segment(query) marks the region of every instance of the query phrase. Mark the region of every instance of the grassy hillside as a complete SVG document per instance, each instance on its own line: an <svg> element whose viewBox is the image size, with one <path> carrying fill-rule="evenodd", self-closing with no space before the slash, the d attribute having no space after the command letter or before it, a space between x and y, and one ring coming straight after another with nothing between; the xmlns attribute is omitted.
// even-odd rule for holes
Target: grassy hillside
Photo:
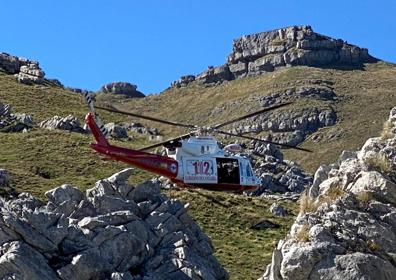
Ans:
<svg viewBox="0 0 396 280"><path fill-rule="evenodd" d="M288 68L264 75L227 82L215 87L207 87L196 84L185 88L169 89L159 94L140 99L127 100L119 98L112 100L122 108L171 120L206 125L212 124L259 109L259 105L254 101L254 97L260 96L287 89L297 84L311 84L315 80L330 80L338 97L334 102L323 102L315 105L332 106L337 113L339 121L335 126L321 129L315 134L323 134L323 140L315 144L310 137L302 146L315 150L313 154L300 153L292 150L285 151L286 158L295 160L308 170L313 172L320 163L333 162L343 149L356 149L370 136L378 135L391 107L396 106L396 66L380 62L375 64L366 65L362 70L340 70L303 67ZM287 233L293 220L292 216L285 218L271 218L268 213L268 208L272 201L229 194L181 190L167 192L171 197L175 197L191 204L190 213L212 239L215 247L215 254L230 273L232 279L257 279L263 272L266 263L270 262L270 255L277 241ZM100 160L99 156L92 153L88 146L91 141L89 136L61 131L52 131L36 129L28 133L8 134L0 133L0 167L11 171L13 184L19 190L29 191L41 197L45 191L64 183L69 183L84 189L93 185L95 181L126 167L124 164ZM63 116L73 114L82 120L87 110L83 100L79 94L50 86L29 86L18 84L13 77L0 72L0 102L13 104L13 111L31 114L36 122L58 115ZM268 218L282 226L278 229L259 231L250 229L251 225L263 218ZM167 136L173 136L186 131L137 120L151 127L158 127ZM130 118L105 113L101 113L105 122L134 120ZM122 146L137 147L147 143L144 137L137 137L133 142L117 142ZM154 175L137 170L132 179L133 184ZM341 138L333 140L325 138L336 130L343 132ZM296 107L310 107L312 103L303 100L292 105ZM297 207L293 204L285 204L295 215ZM102 102L110 101L108 96L99 96L98 100Z"/></svg>
<svg viewBox="0 0 396 280"><path fill-rule="evenodd" d="M331 82L337 97L335 101L316 101L309 99L304 99L283 110L289 110L297 107L302 108L314 105L322 107L332 107L336 112L339 120L336 125L324 128L317 132L323 135L324 140L316 143L308 139L302 146L314 150L312 154L289 150L285 152L287 158L297 161L308 171L314 172L321 163L332 163L344 149L355 149L362 145L367 138L378 135L383 123L388 117L389 109L396 105L396 65L382 62L372 64L366 64L362 70L322 69L302 66L284 69L259 76L246 78L229 82L213 87L207 87L197 84L184 88L171 88L160 94L141 99L137 99L123 102L122 107L132 111L189 123L205 125L213 124L260 109L255 97L268 95L275 92L279 92L297 86L309 86L317 80L323 80ZM335 140L325 138L335 131L342 131L342 136ZM167 127L161 127L170 134L183 131Z"/></svg>

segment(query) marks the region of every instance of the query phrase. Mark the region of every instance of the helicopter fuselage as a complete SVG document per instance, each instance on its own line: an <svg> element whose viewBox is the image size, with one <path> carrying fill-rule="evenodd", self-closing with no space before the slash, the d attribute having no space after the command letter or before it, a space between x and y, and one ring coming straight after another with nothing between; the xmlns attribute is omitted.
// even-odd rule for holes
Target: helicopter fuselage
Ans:
<svg viewBox="0 0 396 280"><path fill-rule="evenodd" d="M121 161L144 170L169 178L173 182L181 186L192 188L200 188L219 191L241 192L245 190L251 190L259 186L260 181L253 172L249 160L244 157L236 155L229 155L227 151L222 150L219 146L215 138L211 136L196 136L192 137L187 140L181 140L177 148L167 149L167 155L159 155L112 145L105 139L95 121L93 113L88 113L86 117L86 122L90 128L97 143L92 143L91 146L94 150L103 155L108 159Z"/></svg>

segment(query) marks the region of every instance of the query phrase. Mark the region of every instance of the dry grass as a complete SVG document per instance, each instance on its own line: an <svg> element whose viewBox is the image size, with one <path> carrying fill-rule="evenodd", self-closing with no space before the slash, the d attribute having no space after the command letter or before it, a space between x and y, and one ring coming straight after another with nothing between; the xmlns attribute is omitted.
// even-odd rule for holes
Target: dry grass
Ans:
<svg viewBox="0 0 396 280"><path fill-rule="evenodd" d="M320 203L331 203L340 198L345 194L345 192L342 188L338 186L333 186L335 187L331 187L319 198Z"/></svg>
<svg viewBox="0 0 396 280"><path fill-rule="evenodd" d="M300 227L300 228L295 235L295 239L300 242L308 242L309 240L309 233L310 227L308 225L304 224L304 225Z"/></svg>
<svg viewBox="0 0 396 280"><path fill-rule="evenodd" d="M393 132L393 125L390 121L386 121L384 124L383 129L380 135L381 139L383 140L387 140L392 138L396 136L395 135Z"/></svg>
<svg viewBox="0 0 396 280"><path fill-rule="evenodd" d="M319 205L319 203L313 198L308 195L309 194L303 193L305 194L302 194L299 201L300 203L300 212L305 214L306 213L311 213L316 211Z"/></svg>
<svg viewBox="0 0 396 280"><path fill-rule="evenodd" d="M379 251L381 248L379 244L373 240L368 240L366 243L369 249L373 251Z"/></svg>
<svg viewBox="0 0 396 280"><path fill-rule="evenodd" d="M391 174L393 170L391 162L388 160L384 154L378 154L376 153L369 157L365 158L364 162L370 170L374 170L385 174Z"/></svg>
<svg viewBox="0 0 396 280"><path fill-rule="evenodd" d="M357 200L361 203L366 204L370 201L372 200L372 194L369 192L364 191L357 193L355 196Z"/></svg>

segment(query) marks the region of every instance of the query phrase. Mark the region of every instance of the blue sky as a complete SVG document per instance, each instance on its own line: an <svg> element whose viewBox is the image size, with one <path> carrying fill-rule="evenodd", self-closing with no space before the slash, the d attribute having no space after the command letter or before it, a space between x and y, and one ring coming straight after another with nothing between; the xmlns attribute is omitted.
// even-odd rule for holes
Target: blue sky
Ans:
<svg viewBox="0 0 396 280"><path fill-rule="evenodd" d="M96 90L102 85L112 81L126 81L136 84L144 94L161 92L182 75L200 73L209 65L219 65L224 63L227 55L232 51L232 40L246 34L254 33L292 25L310 24L315 31L329 36L346 40L350 43L369 49L371 55L387 61L396 62L396 0L372 1L342 1L280 0L276 1L252 0L239 1L235 0L210 1L154 0L136 1L132 0L84 0L52 1L54 0L20 1L1 1L2 27L0 38L0 51L39 61L48 78L57 78L67 86Z"/></svg>

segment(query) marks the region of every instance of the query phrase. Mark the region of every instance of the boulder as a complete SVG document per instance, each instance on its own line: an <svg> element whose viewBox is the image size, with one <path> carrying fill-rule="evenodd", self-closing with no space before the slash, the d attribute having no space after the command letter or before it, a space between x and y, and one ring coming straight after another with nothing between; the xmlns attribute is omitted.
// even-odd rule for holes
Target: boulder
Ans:
<svg viewBox="0 0 396 280"><path fill-rule="evenodd" d="M275 216L285 217L288 213L286 209L284 207L277 203L273 203L270 207L269 211Z"/></svg>

